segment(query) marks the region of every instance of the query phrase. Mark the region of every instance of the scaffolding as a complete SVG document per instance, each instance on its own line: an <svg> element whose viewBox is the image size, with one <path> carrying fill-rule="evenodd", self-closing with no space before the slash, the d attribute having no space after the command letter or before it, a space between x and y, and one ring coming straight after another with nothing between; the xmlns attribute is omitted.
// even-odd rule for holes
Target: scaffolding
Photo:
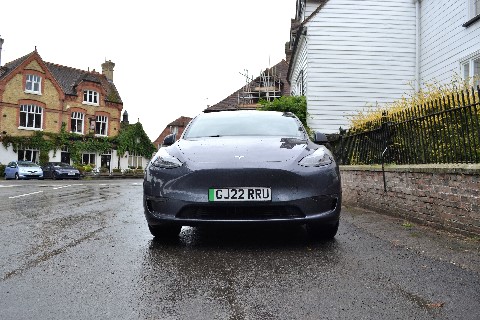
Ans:
<svg viewBox="0 0 480 320"><path fill-rule="evenodd" d="M238 105L242 108L256 108L260 100L263 99L268 101L272 101L276 98L282 97L282 87L281 74L277 74L277 69L274 67L261 71L259 77L254 79L250 77L246 68L242 74L246 80L246 85L238 92Z"/></svg>

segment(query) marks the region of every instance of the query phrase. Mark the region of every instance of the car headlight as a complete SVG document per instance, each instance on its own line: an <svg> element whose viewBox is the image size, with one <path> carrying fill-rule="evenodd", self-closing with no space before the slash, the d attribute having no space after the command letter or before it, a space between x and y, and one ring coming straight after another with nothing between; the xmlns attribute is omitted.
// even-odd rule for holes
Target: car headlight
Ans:
<svg viewBox="0 0 480 320"><path fill-rule="evenodd" d="M333 159L329 153L324 146L321 146L313 153L305 157L301 160L300 159L299 163L301 166L310 167L314 166L318 167L319 166L323 166L331 164L333 161Z"/></svg>
<svg viewBox="0 0 480 320"><path fill-rule="evenodd" d="M157 153L155 157L151 162L151 165L158 168L174 168L182 166L183 163L175 157L169 154L165 149L161 148Z"/></svg>

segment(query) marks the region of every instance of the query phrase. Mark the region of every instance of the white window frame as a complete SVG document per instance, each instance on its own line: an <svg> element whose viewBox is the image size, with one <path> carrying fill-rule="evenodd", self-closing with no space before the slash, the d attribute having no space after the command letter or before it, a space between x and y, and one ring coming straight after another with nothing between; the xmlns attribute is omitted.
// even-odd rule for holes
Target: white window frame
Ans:
<svg viewBox="0 0 480 320"><path fill-rule="evenodd" d="M91 164L96 165L96 153L90 153L86 152L82 154L82 164L87 165L87 164ZM88 157L89 162L85 162L85 157ZM89 161L93 159L93 162L91 162Z"/></svg>
<svg viewBox="0 0 480 320"><path fill-rule="evenodd" d="M143 168L143 156L136 155L135 153L130 154L129 152L128 159L128 164L129 168L136 168L140 167Z"/></svg>
<svg viewBox="0 0 480 320"><path fill-rule="evenodd" d="M463 80L471 79L470 85L475 86L480 85L480 51L477 52L467 57L460 62L460 70Z"/></svg>
<svg viewBox="0 0 480 320"><path fill-rule="evenodd" d="M39 155L40 151L37 149L35 149L27 147L22 147L17 150L18 157L18 161L31 161L35 163L38 163L39 159ZM23 154L23 157L20 156Z"/></svg>
<svg viewBox="0 0 480 320"><path fill-rule="evenodd" d="M85 104L97 106L99 105L99 94L97 91L91 90L84 90L83 93L83 104Z"/></svg>
<svg viewBox="0 0 480 320"><path fill-rule="evenodd" d="M108 118L107 116L99 115L95 117L97 118L96 119L95 134L97 136L107 136L108 134Z"/></svg>
<svg viewBox="0 0 480 320"><path fill-rule="evenodd" d="M85 114L81 112L75 112L75 111L71 113L71 132L81 134L83 134L84 130L84 122ZM75 127L74 125L75 122Z"/></svg>
<svg viewBox="0 0 480 320"><path fill-rule="evenodd" d="M468 18L471 19L479 15L480 15L480 1L478 0L467 0L468 14Z"/></svg>
<svg viewBox="0 0 480 320"><path fill-rule="evenodd" d="M40 95L41 95L41 83L42 79L40 76L33 74L28 74L26 75L25 92L28 93Z"/></svg>
<svg viewBox="0 0 480 320"><path fill-rule="evenodd" d="M175 136L178 132L178 126L170 126L170 132L171 134L175 134Z"/></svg>
<svg viewBox="0 0 480 320"><path fill-rule="evenodd" d="M20 121L18 129L36 130L43 131L43 108L39 106L32 104L21 104L20 107ZM22 114L25 114L25 121L22 126ZM28 125L30 121L34 121L32 125ZM37 120L39 116L40 120ZM39 126L37 128L37 122Z"/></svg>

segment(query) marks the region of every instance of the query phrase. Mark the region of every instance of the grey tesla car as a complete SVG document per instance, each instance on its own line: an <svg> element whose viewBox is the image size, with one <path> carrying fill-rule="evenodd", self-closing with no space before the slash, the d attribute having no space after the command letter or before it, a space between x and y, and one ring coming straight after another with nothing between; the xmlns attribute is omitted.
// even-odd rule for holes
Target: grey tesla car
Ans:
<svg viewBox="0 0 480 320"><path fill-rule="evenodd" d="M316 132L312 142L300 121L294 114L270 111L243 110L203 113L194 118L177 141L172 134L164 139L164 147L160 148L146 168L144 182L144 211L150 232L157 237L178 235L182 226L195 226L203 224L304 224L313 237L329 239L336 235L339 224L341 205L341 186L339 170L332 154L324 145L327 141L324 134Z"/></svg>

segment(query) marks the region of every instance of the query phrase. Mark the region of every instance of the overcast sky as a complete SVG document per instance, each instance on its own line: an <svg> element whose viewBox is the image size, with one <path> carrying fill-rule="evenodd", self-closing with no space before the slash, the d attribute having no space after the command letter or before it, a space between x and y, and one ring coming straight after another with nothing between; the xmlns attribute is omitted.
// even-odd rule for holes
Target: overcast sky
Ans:
<svg viewBox="0 0 480 320"><path fill-rule="evenodd" d="M85 0L80 2L47 0L41 1L24 0L20 1L1 1L0 6L0 36L5 40L1 56L1 65L32 52L35 46L44 61L85 70L89 68L101 72L101 64L106 60L110 60L116 64L114 71L114 82L122 98L124 109L128 111L130 123L135 123L139 119L150 138L155 140L168 123L181 116L195 116L207 107L222 100L245 84L245 79L240 73L247 69L251 76L258 76L261 70L277 63L285 58L284 45L289 39L290 18L294 18L296 0L253 0L231 1L220 0L146 1Z"/></svg>

